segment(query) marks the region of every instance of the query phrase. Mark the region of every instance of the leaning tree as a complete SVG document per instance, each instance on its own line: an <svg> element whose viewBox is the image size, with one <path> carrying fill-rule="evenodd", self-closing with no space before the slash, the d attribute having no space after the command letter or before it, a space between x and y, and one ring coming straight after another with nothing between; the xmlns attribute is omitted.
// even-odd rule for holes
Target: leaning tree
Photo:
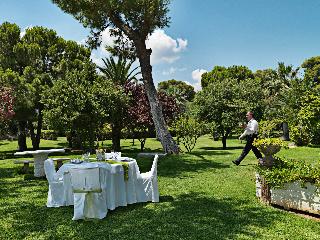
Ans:
<svg viewBox="0 0 320 240"><path fill-rule="evenodd" d="M144 87L146 91L150 105L153 120L156 130L158 139L161 141L164 151L170 153L178 153L179 149L177 145L174 141L167 128L163 115L160 103L158 99L156 89L154 85L152 74L152 67L150 61L152 50L146 48L146 40L151 33L157 28L162 28L169 25L168 10L169 0L77 0L51 0L56 4L64 11L71 14L85 26L90 28L92 33L91 42L97 48L100 34L103 30L111 28L113 36L116 36L118 40L117 43L129 49L134 49L134 54L139 60L143 79Z"/></svg>

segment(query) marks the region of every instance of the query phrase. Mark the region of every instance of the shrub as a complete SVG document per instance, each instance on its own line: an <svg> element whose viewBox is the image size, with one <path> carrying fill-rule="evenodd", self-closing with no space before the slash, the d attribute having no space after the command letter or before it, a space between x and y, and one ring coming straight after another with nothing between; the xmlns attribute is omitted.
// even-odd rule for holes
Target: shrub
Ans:
<svg viewBox="0 0 320 240"><path fill-rule="evenodd" d="M58 136L56 132L53 130L42 130L41 133L41 138L47 140L57 140Z"/></svg>
<svg viewBox="0 0 320 240"><path fill-rule="evenodd" d="M262 152L267 156L268 155L272 155L278 152L284 145L283 141L279 139L268 138L265 138L261 139L255 139L253 143L254 147L255 146Z"/></svg>
<svg viewBox="0 0 320 240"><path fill-rule="evenodd" d="M282 121L278 119L273 119L275 120L268 120L260 121L259 126L259 133L262 138L265 138L276 137L276 131L279 126L280 125Z"/></svg>
<svg viewBox="0 0 320 240"><path fill-rule="evenodd" d="M185 116L180 118L176 121L174 125L176 130L177 137L182 144L184 145L188 152L191 152L193 148L194 148L198 138L203 134L205 127L205 125L200 122L196 119L195 119L191 117Z"/></svg>
<svg viewBox="0 0 320 240"><path fill-rule="evenodd" d="M290 128L290 137L294 143L298 146L305 146L309 144L311 140L311 138L310 134L308 130L305 126L297 125L299 126L294 126Z"/></svg>
<svg viewBox="0 0 320 240"><path fill-rule="evenodd" d="M320 164L312 165L300 160L290 160L283 158L276 157L272 168L267 168L262 166L258 166L257 169L260 175L264 176L265 179L269 186L276 188L280 188L286 183L297 181L304 183L309 182L320 186Z"/></svg>

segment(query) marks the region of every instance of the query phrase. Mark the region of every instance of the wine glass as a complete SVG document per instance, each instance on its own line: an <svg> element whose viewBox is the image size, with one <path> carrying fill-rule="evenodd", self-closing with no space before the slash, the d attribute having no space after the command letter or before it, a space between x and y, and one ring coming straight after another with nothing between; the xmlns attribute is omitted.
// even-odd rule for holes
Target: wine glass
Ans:
<svg viewBox="0 0 320 240"><path fill-rule="evenodd" d="M87 152L83 154L82 153L82 157L83 161L88 162L89 161L90 153L91 152Z"/></svg>

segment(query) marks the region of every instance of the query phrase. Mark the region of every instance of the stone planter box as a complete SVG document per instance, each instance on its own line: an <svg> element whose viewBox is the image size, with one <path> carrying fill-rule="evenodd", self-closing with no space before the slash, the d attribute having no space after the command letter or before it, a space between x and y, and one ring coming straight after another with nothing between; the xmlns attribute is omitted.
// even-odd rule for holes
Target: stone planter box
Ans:
<svg viewBox="0 0 320 240"><path fill-rule="evenodd" d="M273 204L284 207L286 209L292 209L299 210L311 213L320 215L320 189L310 183L306 183L302 187L300 182L294 182L290 183L286 183L283 188L279 189L275 189L271 188L270 191L270 203ZM262 192L261 183L261 179L259 175L260 174L256 174L256 196L261 199Z"/></svg>

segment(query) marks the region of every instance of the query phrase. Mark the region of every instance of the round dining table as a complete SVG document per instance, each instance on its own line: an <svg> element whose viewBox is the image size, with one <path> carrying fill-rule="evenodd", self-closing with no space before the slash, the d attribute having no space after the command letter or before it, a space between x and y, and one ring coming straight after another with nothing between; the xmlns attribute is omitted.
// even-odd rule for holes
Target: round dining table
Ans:
<svg viewBox="0 0 320 240"><path fill-rule="evenodd" d="M16 156L33 155L34 161L34 176L37 177L41 177L45 176L44 166L44 162L47 158L48 160L48 155L52 153L63 153L66 151L63 149L49 149L47 150L41 150L29 151L17 152L13 154Z"/></svg>
<svg viewBox="0 0 320 240"><path fill-rule="evenodd" d="M102 183L103 187L103 191L107 196L107 205L109 210L112 210L119 206L127 206L127 204L131 204L139 202L147 202L146 196L143 189L139 184L140 172L136 160L128 158L122 157L118 159L120 163L122 159L128 163L128 179L125 179L124 174L124 170L121 164L114 163L112 164L103 161L99 162L84 162L79 164L67 163L63 164L61 168L57 172L57 177L63 177L63 174L67 172L72 168L88 168L97 167L105 169L107 175L106 177L107 181Z"/></svg>

